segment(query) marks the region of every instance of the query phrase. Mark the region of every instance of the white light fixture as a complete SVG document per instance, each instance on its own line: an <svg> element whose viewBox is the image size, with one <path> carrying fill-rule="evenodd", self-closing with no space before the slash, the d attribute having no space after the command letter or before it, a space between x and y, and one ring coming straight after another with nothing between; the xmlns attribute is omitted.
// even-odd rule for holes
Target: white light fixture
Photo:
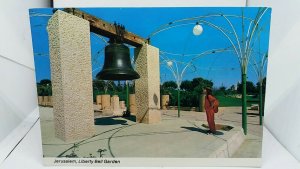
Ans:
<svg viewBox="0 0 300 169"><path fill-rule="evenodd" d="M197 22L193 29L193 34L196 36L200 36L198 35L202 34L203 30L203 27Z"/></svg>
<svg viewBox="0 0 300 169"><path fill-rule="evenodd" d="M167 64L170 68L173 64L173 62L171 61L167 61Z"/></svg>

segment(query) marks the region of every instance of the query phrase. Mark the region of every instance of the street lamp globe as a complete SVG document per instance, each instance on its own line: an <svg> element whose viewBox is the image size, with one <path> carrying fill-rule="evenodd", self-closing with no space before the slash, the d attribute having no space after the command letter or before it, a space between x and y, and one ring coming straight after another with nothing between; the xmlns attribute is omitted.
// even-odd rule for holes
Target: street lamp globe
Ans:
<svg viewBox="0 0 300 169"><path fill-rule="evenodd" d="M193 29L193 34L196 36L200 36L198 35L202 34L203 30L203 27L197 22Z"/></svg>
<svg viewBox="0 0 300 169"><path fill-rule="evenodd" d="M167 64L170 68L173 64L173 62L171 61L167 61Z"/></svg>

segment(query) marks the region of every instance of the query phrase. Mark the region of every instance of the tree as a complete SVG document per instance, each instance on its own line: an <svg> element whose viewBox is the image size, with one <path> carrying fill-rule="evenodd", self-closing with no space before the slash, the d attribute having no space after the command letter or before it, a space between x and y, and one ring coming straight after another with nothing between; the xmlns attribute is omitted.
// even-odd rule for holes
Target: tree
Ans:
<svg viewBox="0 0 300 169"><path fill-rule="evenodd" d="M47 79L42 79L39 84L42 85L44 85L51 84L51 80Z"/></svg>
<svg viewBox="0 0 300 169"><path fill-rule="evenodd" d="M249 95L250 94L257 94L257 89L253 82L249 81L246 81L246 89ZM240 95L242 93L242 89L243 87L241 83L238 83L237 90Z"/></svg>
<svg viewBox="0 0 300 169"><path fill-rule="evenodd" d="M125 87L124 85L126 84L122 85L120 81L118 81L118 85L117 83L115 90L119 92L120 92L124 91Z"/></svg>
<svg viewBox="0 0 300 169"><path fill-rule="evenodd" d="M37 84L37 92L38 96L51 96L52 94L52 89L51 80L47 79L43 79L38 83Z"/></svg>
<svg viewBox="0 0 300 169"><path fill-rule="evenodd" d="M176 89L177 87L177 86L176 82L172 81L167 81L163 83L162 87L165 89Z"/></svg>
<svg viewBox="0 0 300 169"><path fill-rule="evenodd" d="M182 81L180 88L183 90L188 91L192 91L193 90L193 86L191 81L187 80L183 80L185 81Z"/></svg>
<svg viewBox="0 0 300 169"><path fill-rule="evenodd" d="M171 105L176 105L191 106L197 106L199 102L198 101L199 94L202 93L204 87L211 87L213 86L213 82L210 81L202 78L200 77L189 80L185 80L181 82L180 88L184 91L181 91L185 94L180 98L177 97L177 102L175 98L176 92L178 97L178 91L176 82L172 81L168 81L163 83L161 86L161 94L169 94L170 96L170 101Z"/></svg>
<svg viewBox="0 0 300 169"><path fill-rule="evenodd" d="M262 85L262 92L264 96L266 89L266 78L267 77L263 78ZM259 84L260 86L259 82L257 83L256 84L256 90L259 91Z"/></svg>
<svg viewBox="0 0 300 169"><path fill-rule="evenodd" d="M93 80L93 89L96 90L94 89L99 90L100 90L104 88L105 84L106 83L102 80L101 80L95 79L97 80Z"/></svg>
<svg viewBox="0 0 300 169"><path fill-rule="evenodd" d="M262 123L263 119L262 119L264 115L264 106L265 98L266 82L266 77L265 77L261 80L260 78L260 80L257 84L257 89L259 92L259 107L260 121L260 125L262 125Z"/></svg>
<svg viewBox="0 0 300 169"><path fill-rule="evenodd" d="M213 84L213 82L202 78L200 77L196 78L195 77L192 81L192 85L195 92L199 93L203 93L202 92L205 87L209 87L212 88Z"/></svg>
<svg viewBox="0 0 300 169"><path fill-rule="evenodd" d="M219 88L220 91L225 92L226 91L226 87L222 86Z"/></svg>
<svg viewBox="0 0 300 169"><path fill-rule="evenodd" d="M101 93L100 91L103 91L105 95L106 93L107 95L108 91L115 91L116 85L113 81L108 80L104 80L97 79L93 80L93 90L95 91L99 91L97 92L95 93L97 94Z"/></svg>

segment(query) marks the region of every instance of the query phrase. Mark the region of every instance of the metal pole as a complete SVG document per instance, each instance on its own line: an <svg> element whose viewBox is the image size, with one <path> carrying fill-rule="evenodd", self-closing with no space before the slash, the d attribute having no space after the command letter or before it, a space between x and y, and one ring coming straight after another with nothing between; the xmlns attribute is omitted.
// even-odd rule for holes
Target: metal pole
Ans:
<svg viewBox="0 0 300 169"><path fill-rule="evenodd" d="M177 92L178 96L178 117L180 117L180 89L176 90L179 92Z"/></svg>
<svg viewBox="0 0 300 169"><path fill-rule="evenodd" d="M242 125L244 132L245 135L247 135L247 104L246 91L246 87L247 77L245 73L243 73L242 76Z"/></svg>
<svg viewBox="0 0 300 169"><path fill-rule="evenodd" d="M129 85L127 80L126 83L126 101L127 113L128 111L130 115L129 109L130 108L129 104L130 106L129 101Z"/></svg>
<svg viewBox="0 0 300 169"><path fill-rule="evenodd" d="M263 110L263 103L262 88L262 84L263 83L259 82L259 111L260 121L260 125L262 125L263 121L263 116L262 118Z"/></svg>

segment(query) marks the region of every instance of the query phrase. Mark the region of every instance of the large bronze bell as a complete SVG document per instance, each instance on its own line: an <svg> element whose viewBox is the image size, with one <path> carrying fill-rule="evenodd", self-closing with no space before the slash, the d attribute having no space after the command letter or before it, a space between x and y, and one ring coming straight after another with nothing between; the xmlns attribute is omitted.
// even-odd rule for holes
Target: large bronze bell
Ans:
<svg viewBox="0 0 300 169"><path fill-rule="evenodd" d="M130 57L130 53L129 48L122 43L118 42L111 42L110 44L105 47L105 58L104 65L101 71L97 74L97 78L105 80L131 80L140 78L139 74L134 70L131 64Z"/></svg>

